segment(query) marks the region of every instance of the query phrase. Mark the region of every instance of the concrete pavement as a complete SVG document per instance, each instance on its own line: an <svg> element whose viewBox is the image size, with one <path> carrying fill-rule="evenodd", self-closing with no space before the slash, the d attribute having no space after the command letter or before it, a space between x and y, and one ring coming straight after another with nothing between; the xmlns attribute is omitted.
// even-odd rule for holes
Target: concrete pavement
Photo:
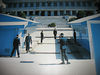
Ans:
<svg viewBox="0 0 100 75"><path fill-rule="evenodd" d="M89 59L75 59L75 57L71 54L67 54L67 55L69 59L70 64L60 64L61 62L60 56L59 43L56 42L54 38L45 38L42 44L40 44L40 38L36 38L36 36L39 36L39 32L35 32L31 34L32 38L33 38L33 42L31 52L27 53L26 54L25 48L21 49L20 51L21 55L20 58L15 57L9 58L11 57L1 57L0 60L0 75L96 75L95 69L95 65L93 60ZM50 35L53 32L49 32ZM71 36L72 34L72 32L70 32L70 34ZM69 33L67 34L65 35L68 35ZM45 33L46 35L46 32ZM68 48L67 49L68 51Z"/></svg>

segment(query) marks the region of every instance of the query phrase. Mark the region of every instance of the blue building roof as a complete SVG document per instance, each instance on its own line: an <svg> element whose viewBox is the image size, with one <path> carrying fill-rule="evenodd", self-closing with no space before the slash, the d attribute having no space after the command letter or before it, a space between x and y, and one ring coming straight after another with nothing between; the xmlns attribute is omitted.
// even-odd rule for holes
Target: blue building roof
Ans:
<svg viewBox="0 0 100 75"><path fill-rule="evenodd" d="M5 14L0 14L0 22L15 22L26 21L25 19L13 16Z"/></svg>
<svg viewBox="0 0 100 75"><path fill-rule="evenodd" d="M75 25L86 25L87 21L92 20L100 20L100 14L95 14L97 15L94 15L86 17L73 21L69 22L68 24Z"/></svg>
<svg viewBox="0 0 100 75"><path fill-rule="evenodd" d="M19 25L25 25L23 26L28 27L35 26L40 23L33 21L22 18L15 16L13 16L5 14L0 14L0 25L1 27L0 28L2 28L6 26L6 29L8 25L8 27L11 26L9 27L13 26L14 28L14 26L19 27Z"/></svg>

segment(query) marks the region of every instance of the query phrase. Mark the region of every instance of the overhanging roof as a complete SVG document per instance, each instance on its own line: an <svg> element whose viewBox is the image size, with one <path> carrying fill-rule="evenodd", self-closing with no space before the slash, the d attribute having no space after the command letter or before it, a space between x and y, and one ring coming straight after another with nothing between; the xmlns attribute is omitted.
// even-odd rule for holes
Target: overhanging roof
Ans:
<svg viewBox="0 0 100 75"><path fill-rule="evenodd" d="M6 26L10 25L8 26L17 25L25 25L25 27L30 25L34 26L32 25L38 24L40 23L35 21L29 20L15 16L10 15L6 14L0 14L0 26Z"/></svg>
<svg viewBox="0 0 100 75"><path fill-rule="evenodd" d="M100 18L100 14L95 14L97 15L94 15L82 18L71 22L68 22L68 24L74 25L72 24L77 25L81 25L83 23L84 25L86 21L91 20L97 19L98 16L98 20Z"/></svg>

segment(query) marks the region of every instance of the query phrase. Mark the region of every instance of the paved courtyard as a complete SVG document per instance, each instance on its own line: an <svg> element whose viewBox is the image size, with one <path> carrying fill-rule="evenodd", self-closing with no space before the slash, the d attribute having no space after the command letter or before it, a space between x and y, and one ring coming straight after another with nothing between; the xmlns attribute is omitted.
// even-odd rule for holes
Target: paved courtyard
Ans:
<svg viewBox="0 0 100 75"><path fill-rule="evenodd" d="M96 75L94 61L90 59L76 59L72 54L68 54L66 53L69 59L70 64L60 64L61 62L60 56L59 43L56 42L54 38L45 38L42 45L41 43L40 45L40 38L37 37L39 37L40 31L36 31L38 32L31 33L31 34L33 41L32 48L29 53L26 53L25 48L22 49L21 47L20 52L20 58L15 57L9 58L11 57L0 57L0 75ZM43 32L47 35L45 36L50 36L47 34L51 34L52 36L52 32L47 32L49 31L45 32ZM66 35L70 34L68 35L72 36L72 32L68 32L64 35ZM71 51L68 48L67 46L67 51ZM62 32L58 32L58 34L60 33Z"/></svg>

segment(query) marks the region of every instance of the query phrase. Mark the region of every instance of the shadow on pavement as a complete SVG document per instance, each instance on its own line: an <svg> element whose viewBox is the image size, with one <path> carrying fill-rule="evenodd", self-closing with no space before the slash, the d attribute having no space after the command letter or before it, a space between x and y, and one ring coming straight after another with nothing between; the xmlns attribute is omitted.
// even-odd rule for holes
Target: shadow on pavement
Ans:
<svg viewBox="0 0 100 75"><path fill-rule="evenodd" d="M71 54L77 59L90 59L90 52L87 51L89 50L87 50L81 46L77 41L75 44L73 39L68 39L67 44L66 44L70 50L70 53L67 54Z"/></svg>

